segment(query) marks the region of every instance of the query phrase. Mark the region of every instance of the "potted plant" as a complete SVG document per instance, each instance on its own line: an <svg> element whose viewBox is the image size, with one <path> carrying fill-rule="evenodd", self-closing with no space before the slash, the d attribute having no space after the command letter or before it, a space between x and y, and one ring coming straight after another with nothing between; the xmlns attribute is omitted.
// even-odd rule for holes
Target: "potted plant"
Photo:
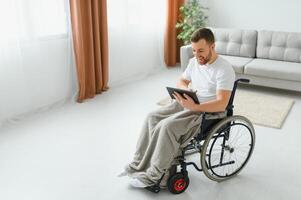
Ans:
<svg viewBox="0 0 301 200"><path fill-rule="evenodd" d="M208 16L205 14L205 10L208 10L208 8L201 6L199 0L187 0L185 4L179 8L180 14L179 20L176 25L176 28L180 30L177 36L177 38L183 41L184 45L186 45L190 43L190 38L192 34L195 30L199 28L204 27L207 25Z"/></svg>

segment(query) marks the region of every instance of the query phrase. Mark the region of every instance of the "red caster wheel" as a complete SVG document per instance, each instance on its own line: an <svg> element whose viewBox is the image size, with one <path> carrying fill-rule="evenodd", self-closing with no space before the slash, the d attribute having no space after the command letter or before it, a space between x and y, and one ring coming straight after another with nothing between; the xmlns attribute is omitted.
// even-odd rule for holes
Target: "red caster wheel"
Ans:
<svg viewBox="0 0 301 200"><path fill-rule="evenodd" d="M185 191L187 188L189 184L189 179L187 175L186 177L181 173L177 173L173 175L169 178L167 185L169 191L174 194L179 194Z"/></svg>

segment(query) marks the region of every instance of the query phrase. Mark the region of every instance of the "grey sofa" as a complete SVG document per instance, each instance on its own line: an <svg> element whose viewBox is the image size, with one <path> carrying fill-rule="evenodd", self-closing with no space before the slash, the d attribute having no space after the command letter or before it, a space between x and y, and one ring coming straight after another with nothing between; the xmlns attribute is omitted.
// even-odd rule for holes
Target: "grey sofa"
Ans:
<svg viewBox="0 0 301 200"><path fill-rule="evenodd" d="M301 91L301 33L281 32L261 30L243 30L233 29L211 28L215 36L216 42L216 52L231 63L236 73L236 78L247 78L251 80L251 84L298 91ZM182 71L186 69L189 59L193 57L191 45L181 47L180 51L181 59L181 65Z"/></svg>

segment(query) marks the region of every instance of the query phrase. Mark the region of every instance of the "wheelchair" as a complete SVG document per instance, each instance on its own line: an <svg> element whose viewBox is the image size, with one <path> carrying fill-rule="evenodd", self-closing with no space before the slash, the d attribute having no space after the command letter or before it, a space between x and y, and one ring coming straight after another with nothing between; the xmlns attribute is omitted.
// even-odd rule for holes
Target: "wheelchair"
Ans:
<svg viewBox="0 0 301 200"><path fill-rule="evenodd" d="M210 179L214 181L220 182L231 178L238 174L245 167L251 156L254 149L255 141L255 133L253 125L245 116L233 115L233 102L238 82L249 83L249 79L239 79L235 81L228 105L225 112L211 113L203 112L201 116L202 120L200 126L200 131L182 150L181 156L176 158L180 167L177 165L173 165L170 170L170 175L167 182L167 187L170 192L174 194L179 194L185 191L189 185L189 180L187 166L191 165L198 171L202 172ZM200 153L200 159L201 167L200 169L195 162L185 162L185 156L191 153L196 153L196 152ZM160 191L160 183L164 175L164 173L160 180L153 186L146 188L151 191L157 193ZM179 167L180 171L176 172Z"/></svg>

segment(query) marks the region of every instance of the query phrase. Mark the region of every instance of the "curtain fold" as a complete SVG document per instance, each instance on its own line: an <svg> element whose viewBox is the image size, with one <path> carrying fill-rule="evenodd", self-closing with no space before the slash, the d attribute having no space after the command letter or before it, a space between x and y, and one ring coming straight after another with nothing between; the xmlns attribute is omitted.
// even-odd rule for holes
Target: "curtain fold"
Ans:
<svg viewBox="0 0 301 200"><path fill-rule="evenodd" d="M75 56L79 88L78 103L88 98L92 98L97 94L108 89L108 39L107 16L107 11L106 0L70 0L70 5L71 19L73 38Z"/></svg>
<svg viewBox="0 0 301 200"><path fill-rule="evenodd" d="M180 50L181 42L177 39L177 35L176 24L177 23L180 12L179 13L179 8L184 4L185 0L167 0L167 15L165 32L164 39L164 60L166 65L169 66L175 66L178 61L179 63L180 59Z"/></svg>

